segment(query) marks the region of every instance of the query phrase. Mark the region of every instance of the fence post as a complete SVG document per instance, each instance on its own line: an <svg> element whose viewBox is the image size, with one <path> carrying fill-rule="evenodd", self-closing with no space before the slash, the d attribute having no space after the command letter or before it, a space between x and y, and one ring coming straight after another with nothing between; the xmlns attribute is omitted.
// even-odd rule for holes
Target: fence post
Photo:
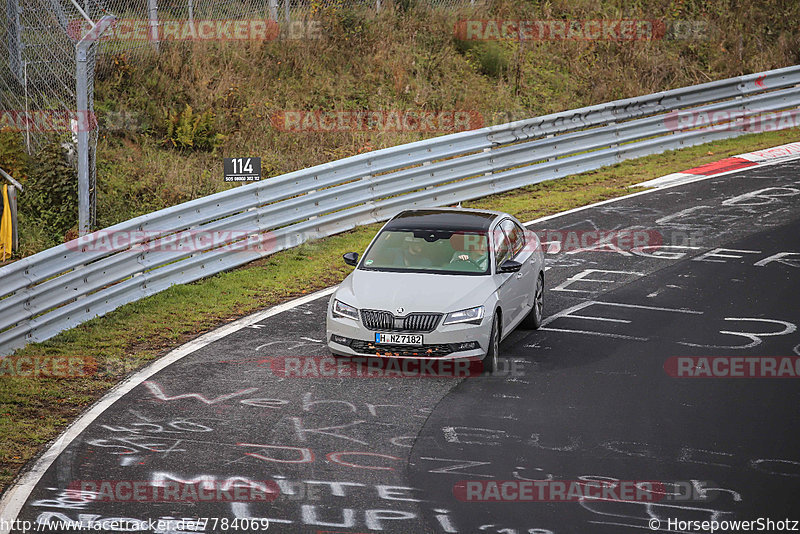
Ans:
<svg viewBox="0 0 800 534"><path fill-rule="evenodd" d="M278 0L269 0L269 4L270 18L275 21L277 22L277 18L278 16L277 12L278 8Z"/></svg>
<svg viewBox="0 0 800 534"><path fill-rule="evenodd" d="M23 63L22 56L22 45L20 15L20 9L18 0L7 0L7 19L9 23L7 30L7 44L10 70L20 84L23 84L23 72L22 67Z"/></svg>
<svg viewBox="0 0 800 534"><path fill-rule="evenodd" d="M90 213L92 209L90 205L89 162L89 128L88 61L88 49L90 45L83 40L76 45L76 99L78 118L77 123L78 197L78 233L82 236L90 232Z"/></svg>
<svg viewBox="0 0 800 534"><path fill-rule="evenodd" d="M158 18L158 7L157 0L148 0L148 15L150 30L150 38L153 44L154 50L159 51L159 41Z"/></svg>
<svg viewBox="0 0 800 534"><path fill-rule="evenodd" d="M283 0L284 2L285 20L288 25L290 22L290 0Z"/></svg>
<svg viewBox="0 0 800 534"><path fill-rule="evenodd" d="M95 210L92 202L96 200L96 195L91 195L90 176L89 132L96 126L92 112L93 106L89 104L94 95L89 93L89 76L95 74L89 71L89 50L116 18L112 16L104 16L76 45L76 89L77 125L78 197L78 231L81 236L91 232L91 217Z"/></svg>

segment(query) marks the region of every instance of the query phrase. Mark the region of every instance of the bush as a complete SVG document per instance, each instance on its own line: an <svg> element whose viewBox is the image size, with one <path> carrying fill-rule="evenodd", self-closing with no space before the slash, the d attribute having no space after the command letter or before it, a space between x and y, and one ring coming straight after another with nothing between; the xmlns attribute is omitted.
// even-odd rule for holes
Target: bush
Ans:
<svg viewBox="0 0 800 534"><path fill-rule="evenodd" d="M370 22L367 18L364 10L352 7L344 7L337 3L326 7L319 12L322 26L322 33L330 41L339 46L355 46L355 43L359 43L370 36Z"/></svg>
<svg viewBox="0 0 800 534"><path fill-rule="evenodd" d="M221 146L224 140L224 136L216 132L215 125L215 116L213 112L208 110L200 114L195 114L191 106L187 104L181 113L168 113L165 121L166 125L166 143L180 149L195 149L209 151L214 151Z"/></svg>
<svg viewBox="0 0 800 534"><path fill-rule="evenodd" d="M474 47L470 50L470 54L477 60L479 70L481 73L494 78L500 78L508 71L509 61L503 47L498 42L490 41Z"/></svg>
<svg viewBox="0 0 800 534"><path fill-rule="evenodd" d="M30 169L25 185L24 193L19 196L20 211L28 222L36 221L43 230L45 239L50 246L62 243L67 232L77 225L78 211L77 176L74 168L66 162L60 143L52 142L39 151L31 161Z"/></svg>
<svg viewBox="0 0 800 534"><path fill-rule="evenodd" d="M416 5L416 0L396 0L395 4L399 12L403 13L407 13L411 11Z"/></svg>
<svg viewBox="0 0 800 534"><path fill-rule="evenodd" d="M487 76L495 78L501 78L508 70L509 65L508 54L506 50L501 43L493 41L483 42L472 40L466 40L455 37L452 42L455 49L461 54L470 59L471 64L481 73Z"/></svg>

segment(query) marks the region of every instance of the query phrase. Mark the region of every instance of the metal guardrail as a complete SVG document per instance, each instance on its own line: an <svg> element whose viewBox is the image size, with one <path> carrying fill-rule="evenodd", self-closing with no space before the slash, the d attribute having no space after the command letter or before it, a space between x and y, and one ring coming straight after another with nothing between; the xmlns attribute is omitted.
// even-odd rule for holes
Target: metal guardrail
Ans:
<svg viewBox="0 0 800 534"><path fill-rule="evenodd" d="M440 137L366 153L242 186L132 219L77 240L46 250L0 269L0 357L30 342L46 340L62 331L171 286L191 282L307 241L386 219L404 208L448 205L610 165L625 160L749 133L746 120L741 128L679 128L676 112L708 112L711 124L726 124L732 112L746 116L800 108L800 65L632 98ZM202 232L219 237L232 230L237 234L229 239L189 247L182 238ZM247 236L268 236L266 250L251 250ZM103 238L126 235L122 243L99 246ZM165 251L163 245L166 240L174 244Z"/></svg>

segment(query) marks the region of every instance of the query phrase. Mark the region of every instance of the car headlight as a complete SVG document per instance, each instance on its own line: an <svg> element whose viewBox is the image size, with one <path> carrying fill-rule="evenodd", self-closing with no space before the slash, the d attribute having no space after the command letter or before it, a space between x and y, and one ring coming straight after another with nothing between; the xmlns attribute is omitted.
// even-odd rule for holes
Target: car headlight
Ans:
<svg viewBox="0 0 800 534"><path fill-rule="evenodd" d="M358 311L356 308L342 302L338 300L334 300L332 312L334 316L339 316L348 318L358 320Z"/></svg>
<svg viewBox="0 0 800 534"><path fill-rule="evenodd" d="M484 305L472 308L449 313L448 313L443 323L445 325L461 323L480 324L484 316Z"/></svg>

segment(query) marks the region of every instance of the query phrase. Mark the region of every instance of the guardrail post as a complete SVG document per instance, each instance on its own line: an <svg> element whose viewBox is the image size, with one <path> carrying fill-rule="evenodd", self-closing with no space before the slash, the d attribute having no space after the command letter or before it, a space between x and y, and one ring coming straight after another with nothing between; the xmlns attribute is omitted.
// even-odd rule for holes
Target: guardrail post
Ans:
<svg viewBox="0 0 800 534"><path fill-rule="evenodd" d="M744 98L743 89L745 84L740 84L738 87L740 93L735 96L734 100L740 102L736 110L741 112L741 117L736 119L732 128L737 131L740 127L744 132L748 131L748 125L749 123L747 110L742 102Z"/></svg>
<svg viewBox="0 0 800 534"><path fill-rule="evenodd" d="M310 190L305 194L310 195L316 192L318 190L314 189L311 189L313 190ZM309 217L308 216L308 220L312 220L318 218L318 215L313 215ZM318 202L315 202L315 206L319 206Z"/></svg>
<svg viewBox="0 0 800 534"><path fill-rule="evenodd" d="M616 142L611 145L616 150L615 154L618 162L624 161L624 159L621 154L624 152L624 147L621 151L619 142ZM616 121L612 121L610 124L613 128L614 135L615 139L619 139L620 133L620 128L624 125L619 125Z"/></svg>
<svg viewBox="0 0 800 534"><path fill-rule="evenodd" d="M483 151L484 153L492 151L491 150L491 148L487 148L489 147L483 149ZM489 172L484 173L484 176L488 176L492 174L492 173L491 169ZM491 167L491 163L489 161L488 165Z"/></svg>
<svg viewBox="0 0 800 534"><path fill-rule="evenodd" d="M618 137L618 131L616 127L616 121L610 121L607 123L609 127L614 127L613 129L615 137ZM619 143L612 143L611 145L610 143L610 148L614 148L615 149L619 147ZM618 150L615 154L615 158L619 161L619 153Z"/></svg>
<svg viewBox="0 0 800 534"><path fill-rule="evenodd" d="M432 164L432 161L428 160L428 161L421 162L423 167L428 166ZM430 189L434 188L432 187L434 186L426 186L425 190Z"/></svg>

